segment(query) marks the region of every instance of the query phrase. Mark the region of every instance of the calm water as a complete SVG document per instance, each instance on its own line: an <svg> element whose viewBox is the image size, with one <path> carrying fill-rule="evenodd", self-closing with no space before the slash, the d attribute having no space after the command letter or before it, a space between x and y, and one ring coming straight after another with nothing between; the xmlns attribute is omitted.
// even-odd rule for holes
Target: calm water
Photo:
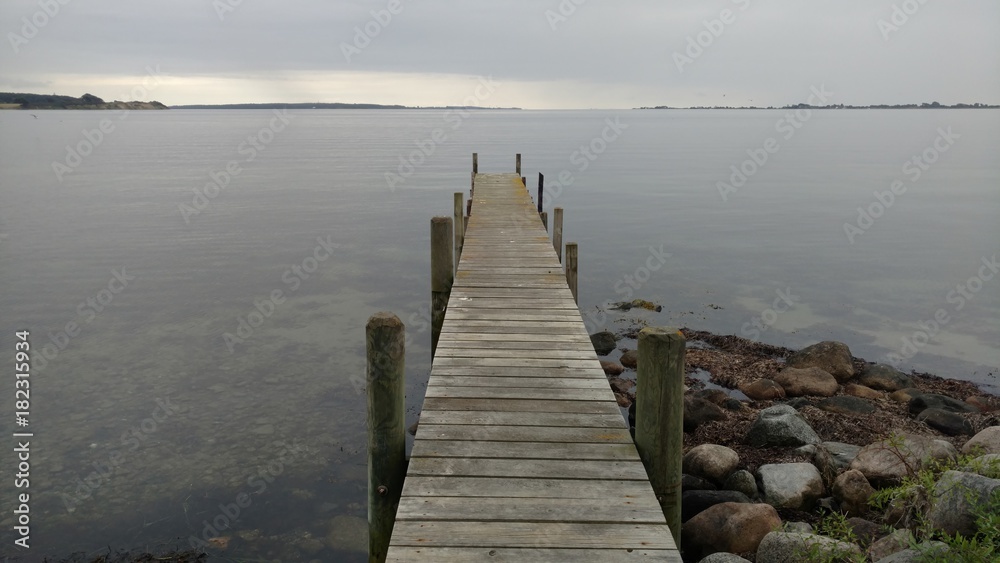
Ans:
<svg viewBox="0 0 1000 563"><path fill-rule="evenodd" d="M10 383L16 330L30 330L34 362L31 383L31 558L107 548L186 547L193 538L230 538L226 556L363 561L365 500L364 400L356 381L364 376L364 322L375 310L394 310L406 323L414 341L407 350L408 422L415 420L429 368L428 289L430 216L451 214L452 192L468 190L471 151L479 151L481 171L513 171L515 152L523 153L525 175L546 174L546 205L566 208L566 239L580 242L581 305L594 329L606 323L595 307L633 294L665 305L656 322L748 336L793 348L829 338L847 342L857 357L898 360L900 366L995 385L1000 358L1000 280L985 265L1000 251L1000 111L819 111L789 127L781 111L481 112L466 117L435 112L303 111L280 119L269 111L173 111L163 112L0 112L0 344ZM14 554L13 486L4 481L1 554ZM724 200L716 183L730 181L731 166L758 169ZM791 292L794 306L779 314L769 310L779 290ZM881 214L872 191L888 192L896 179L899 193ZM0 408L8 430L15 431L12 396ZM11 447L0 458L8 476L16 466ZM879 216L858 226L859 205ZM226 187L203 192L213 173ZM759 166L746 163L749 151L768 160ZM905 163L926 151L933 164ZM420 164L400 169L400 159L412 156ZM843 223L855 225L852 245ZM391 189L386 173L401 174ZM67 156L68 145L88 155Z"/></svg>

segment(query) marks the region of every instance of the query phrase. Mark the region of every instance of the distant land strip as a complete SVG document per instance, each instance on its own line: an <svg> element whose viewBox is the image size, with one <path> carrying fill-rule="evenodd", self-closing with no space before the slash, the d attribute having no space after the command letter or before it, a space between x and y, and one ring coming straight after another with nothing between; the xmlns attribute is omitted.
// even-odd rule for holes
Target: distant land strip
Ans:
<svg viewBox="0 0 1000 563"><path fill-rule="evenodd" d="M312 103L253 103L219 104L215 105L209 104L177 105L170 106L171 109L380 109L439 110L446 109L455 110L518 110L522 108L512 107L507 108L499 107L459 106L417 106L389 105L358 103L327 103L316 102Z"/></svg>
<svg viewBox="0 0 1000 563"><path fill-rule="evenodd" d="M856 105L835 104L829 105L814 105L802 103L777 107L773 106L701 106L683 107L663 106L632 108L643 110L653 109L657 110L682 109L734 109L745 110L768 109L828 109L832 110L839 109L999 109L1000 105L996 105L977 103L970 104L962 103L951 105L946 105L936 102L926 103L916 104L890 104Z"/></svg>
<svg viewBox="0 0 1000 563"><path fill-rule="evenodd" d="M77 98L71 96L34 94L26 93L0 93L0 109L20 109L33 110L56 109L103 110L162 110L169 109L163 104L156 101L145 102L137 101L118 101L106 102L99 97L87 94Z"/></svg>

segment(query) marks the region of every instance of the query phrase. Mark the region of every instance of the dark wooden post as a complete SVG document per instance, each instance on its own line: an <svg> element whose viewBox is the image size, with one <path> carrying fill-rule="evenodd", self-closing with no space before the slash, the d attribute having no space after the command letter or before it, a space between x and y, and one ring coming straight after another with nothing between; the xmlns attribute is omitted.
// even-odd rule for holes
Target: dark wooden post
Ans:
<svg viewBox="0 0 1000 563"><path fill-rule="evenodd" d="M538 173L538 186L537 209L540 215L543 210L543 198L544 176L542 173Z"/></svg>
<svg viewBox="0 0 1000 563"><path fill-rule="evenodd" d="M404 375L405 371L404 352L405 328L399 317L390 313L380 312L370 317L366 326L366 344L367 360L366 377L367 401L368 457L369 563L381 563L385 560L406 471L405 448L404 398L405 392Z"/></svg>
<svg viewBox="0 0 1000 563"><path fill-rule="evenodd" d="M544 228L545 228L546 232L548 232L548 213L544 211L540 213L540 217Z"/></svg>
<svg viewBox="0 0 1000 563"><path fill-rule="evenodd" d="M568 284L576 303L578 304L578 247L577 243L566 243L566 275Z"/></svg>
<svg viewBox="0 0 1000 563"><path fill-rule="evenodd" d="M520 175L521 173L521 153L517 153L516 156L516 174Z"/></svg>
<svg viewBox="0 0 1000 563"><path fill-rule="evenodd" d="M478 153L474 152L472 156L472 170L473 174L478 173Z"/></svg>
<svg viewBox="0 0 1000 563"><path fill-rule="evenodd" d="M454 278L453 245L453 226L451 217L434 217L431 221L431 279L432 301L431 313L432 319L432 359L436 350Z"/></svg>
<svg viewBox="0 0 1000 563"><path fill-rule="evenodd" d="M564 213L561 207L554 208L553 227L553 244L557 254L558 260L562 263L563 250L562 246L563 232L563 217Z"/></svg>
<svg viewBox="0 0 1000 563"><path fill-rule="evenodd" d="M685 339L679 330L659 327L646 327L639 332L638 341L635 442L655 493L678 548L681 544L681 492L683 441L683 408Z"/></svg>
<svg viewBox="0 0 1000 563"><path fill-rule="evenodd" d="M455 272L457 273L458 266L461 255L464 242L464 196L462 192L456 192L453 197L454 213L454 262Z"/></svg>

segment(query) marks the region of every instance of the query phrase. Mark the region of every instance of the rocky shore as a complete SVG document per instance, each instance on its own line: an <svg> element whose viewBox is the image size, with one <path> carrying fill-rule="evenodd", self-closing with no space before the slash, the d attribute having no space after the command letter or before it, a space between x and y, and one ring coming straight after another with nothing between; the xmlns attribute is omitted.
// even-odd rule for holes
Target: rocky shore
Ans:
<svg viewBox="0 0 1000 563"><path fill-rule="evenodd" d="M821 342L797 351L728 336L683 329L687 342L685 369L682 546L684 561L704 563L822 561L877 561L887 563L926 561L1000 561L1000 448L1000 400L969 383L918 373L905 374L893 368L854 357L844 342ZM631 318L631 325L614 333L606 330L591 336L617 400L634 425L635 365L634 340L645 322Z"/></svg>

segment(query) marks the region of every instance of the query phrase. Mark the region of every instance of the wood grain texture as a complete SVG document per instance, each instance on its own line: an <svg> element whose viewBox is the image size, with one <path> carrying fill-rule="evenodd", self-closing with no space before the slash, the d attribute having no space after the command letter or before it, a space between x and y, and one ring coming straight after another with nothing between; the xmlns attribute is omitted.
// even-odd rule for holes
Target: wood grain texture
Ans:
<svg viewBox="0 0 1000 563"><path fill-rule="evenodd" d="M512 174L473 174L472 212L462 242L462 251L440 333L389 548L388 561L447 562L455 561L602 562L646 560L680 562L680 557L627 426L596 355L556 251L519 176Z"/></svg>

